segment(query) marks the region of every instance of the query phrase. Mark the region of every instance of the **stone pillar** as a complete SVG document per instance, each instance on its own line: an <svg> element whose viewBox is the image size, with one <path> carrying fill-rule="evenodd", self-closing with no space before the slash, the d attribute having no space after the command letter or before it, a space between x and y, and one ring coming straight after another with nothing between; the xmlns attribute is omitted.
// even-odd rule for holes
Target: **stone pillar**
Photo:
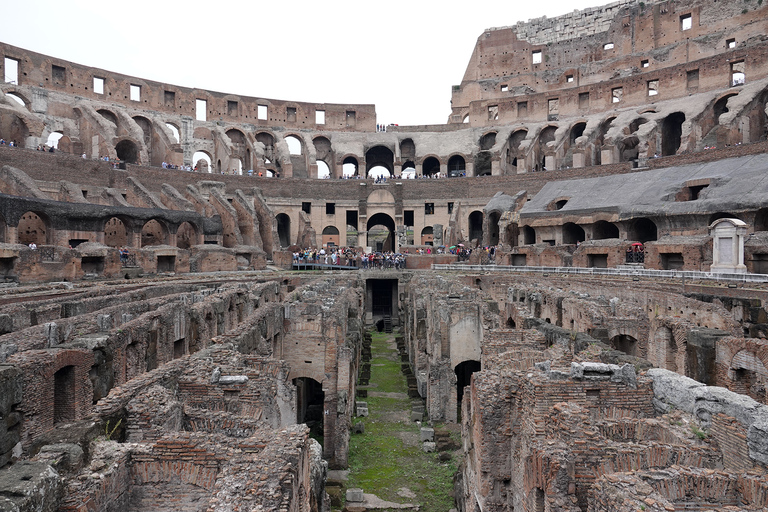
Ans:
<svg viewBox="0 0 768 512"><path fill-rule="evenodd" d="M746 267L744 264L744 237L746 233L746 224L742 221L738 219L723 218L717 220L709 226L710 234L713 238L713 262L709 271L716 273L746 273Z"/></svg>

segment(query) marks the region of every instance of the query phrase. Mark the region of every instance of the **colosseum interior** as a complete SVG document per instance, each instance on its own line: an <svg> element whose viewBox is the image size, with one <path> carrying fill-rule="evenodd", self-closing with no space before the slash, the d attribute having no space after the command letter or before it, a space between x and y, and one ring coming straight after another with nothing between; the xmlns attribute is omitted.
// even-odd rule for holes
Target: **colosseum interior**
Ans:
<svg viewBox="0 0 768 512"><path fill-rule="evenodd" d="M375 509L349 488L339 501L330 497L328 475L349 467L351 438L363 416L372 331L391 332L399 347L411 397L424 405L410 416L424 431L446 424L461 433L460 464L452 482L454 509L460 512L768 511L768 179L768 7L760 0L619 0L608 5L483 31L452 97L446 124L378 128L374 105L312 103L242 96L161 83L82 65L0 43L4 80L0 87L0 462L0 511L327 511ZM344 247L342 262L296 262L294 252ZM404 265L362 269L364 252L405 254ZM320 442L311 434L310 417L323 428ZM368 178L377 167L390 176L384 181Z"/></svg>

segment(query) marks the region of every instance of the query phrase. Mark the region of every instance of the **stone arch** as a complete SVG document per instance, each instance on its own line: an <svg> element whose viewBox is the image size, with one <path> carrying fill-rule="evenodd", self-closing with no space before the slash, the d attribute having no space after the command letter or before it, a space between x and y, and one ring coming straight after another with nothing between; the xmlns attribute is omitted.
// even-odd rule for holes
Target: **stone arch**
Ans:
<svg viewBox="0 0 768 512"><path fill-rule="evenodd" d="M548 168L546 164L547 163L546 158L550 157L554 158L554 153L555 149L550 147L549 143L556 141L556 132L558 128L556 125L549 125L544 127L539 134L537 146L537 159L534 166L534 170L554 170L555 165L553 161Z"/></svg>
<svg viewBox="0 0 768 512"><path fill-rule="evenodd" d="M609 344L613 349L618 350L632 356L636 356L638 347L637 339L635 337L628 334L616 334L610 338Z"/></svg>
<svg viewBox="0 0 768 512"><path fill-rule="evenodd" d="M448 176L460 176L466 172L466 163L465 158L461 155L453 155L449 158L447 167L448 169Z"/></svg>
<svg viewBox="0 0 768 512"><path fill-rule="evenodd" d="M434 156L428 156L423 160L422 167L422 175L426 177L427 176L432 176L440 174L440 161Z"/></svg>
<svg viewBox="0 0 768 512"><path fill-rule="evenodd" d="M176 236L176 246L181 249L188 249L198 244L198 230L194 223L187 221L181 223L177 229Z"/></svg>
<svg viewBox="0 0 768 512"><path fill-rule="evenodd" d="M59 131L52 131L48 136L46 140L46 146L54 148L59 149L59 141L61 141L64 136L63 132Z"/></svg>
<svg viewBox="0 0 768 512"><path fill-rule="evenodd" d="M421 234L421 245L432 245L434 239L433 226L427 226L422 229Z"/></svg>
<svg viewBox="0 0 768 512"><path fill-rule="evenodd" d="M141 129L143 133L143 140L146 146L151 146L152 139L153 133L152 122L144 116L137 116L132 117L133 120Z"/></svg>
<svg viewBox="0 0 768 512"><path fill-rule="evenodd" d="M497 132L493 131L485 134L480 138L478 143L480 151L487 151L491 150L496 143Z"/></svg>
<svg viewBox="0 0 768 512"><path fill-rule="evenodd" d="M731 213L725 212L717 212L710 215L708 221L708 226L717 220L730 218L742 220L739 216Z"/></svg>
<svg viewBox="0 0 768 512"><path fill-rule="evenodd" d="M524 129L518 129L509 136L507 143L507 164L509 169L516 171L518 166L518 158L523 156L518 154L522 141L528 136L528 131Z"/></svg>
<svg viewBox="0 0 768 512"><path fill-rule="evenodd" d="M225 133L228 138L229 138L231 143L237 145L246 145L246 138L244 133L240 130L236 128L229 128Z"/></svg>
<svg viewBox="0 0 768 512"><path fill-rule="evenodd" d="M586 128L586 121L579 121L574 124L571 128L569 134L569 138L570 144L576 144L576 139L582 136Z"/></svg>
<svg viewBox="0 0 768 512"><path fill-rule="evenodd" d="M26 95L18 91L14 90L15 91L11 91L5 92L5 96L6 96L14 100L22 106L28 108L31 103L29 99L28 99Z"/></svg>
<svg viewBox="0 0 768 512"><path fill-rule="evenodd" d="M768 231L768 208L762 208L757 211L755 215L754 226L754 231Z"/></svg>
<svg viewBox="0 0 768 512"><path fill-rule="evenodd" d="M474 176L488 176L492 175L492 162L493 156L491 151L480 151L475 155L474 164Z"/></svg>
<svg viewBox="0 0 768 512"><path fill-rule="evenodd" d="M615 224L602 220L596 222L593 227L593 239L597 240L612 239L618 239L620 236L619 228Z"/></svg>
<svg viewBox="0 0 768 512"><path fill-rule="evenodd" d="M403 161L416 159L416 150L414 141L410 138L406 138L400 142L400 157Z"/></svg>
<svg viewBox="0 0 768 512"><path fill-rule="evenodd" d="M729 112L727 105L729 99L733 97L738 95L738 93L727 93L714 102L713 108L713 121L715 126L719 124L719 120L721 115L725 113Z"/></svg>
<svg viewBox="0 0 768 512"><path fill-rule="evenodd" d="M303 138L296 134L289 134L284 137L284 142L288 145L290 160L293 172L293 177L308 178L307 153Z"/></svg>
<svg viewBox="0 0 768 512"><path fill-rule="evenodd" d="M119 217L111 217L105 222L104 229L104 244L110 247L116 247L131 246L131 241L129 223L125 220Z"/></svg>
<svg viewBox="0 0 768 512"><path fill-rule="evenodd" d="M484 216L482 211L475 210L469 214L468 219L468 225L469 241L477 240L480 245L483 241L483 224Z"/></svg>
<svg viewBox="0 0 768 512"><path fill-rule="evenodd" d="M629 223L628 230L628 240L644 243L650 241L654 241L658 239L658 230L656 224L650 219L644 217L634 219Z"/></svg>
<svg viewBox="0 0 768 512"><path fill-rule="evenodd" d="M168 228L163 222L156 219L151 219L142 226L141 237L141 247L153 246L158 245L163 245L167 244L168 234Z"/></svg>
<svg viewBox="0 0 768 512"><path fill-rule="evenodd" d="M327 137L321 136L313 138L313 144L315 148L315 155L318 168L318 178L322 178L327 176L334 177L334 174L331 168L333 161L333 157L331 141ZM324 165L324 168L321 173L321 166Z"/></svg>
<svg viewBox="0 0 768 512"><path fill-rule="evenodd" d="M104 108L97 110L98 115L99 114L116 128L117 128L118 124L118 118L116 114L110 110Z"/></svg>
<svg viewBox="0 0 768 512"><path fill-rule="evenodd" d="M581 242L585 241L585 233L584 229L580 226L572 222L568 222L563 225L562 230L562 240L563 244L570 245L575 245Z"/></svg>
<svg viewBox="0 0 768 512"><path fill-rule="evenodd" d="M123 139L116 144L115 151L118 159L130 164L140 164L140 157L139 148L135 141L128 139Z"/></svg>
<svg viewBox="0 0 768 512"><path fill-rule="evenodd" d="M209 173L213 173L212 164L212 158L211 154L206 151L198 150L193 155L193 168L198 172Z"/></svg>
<svg viewBox="0 0 768 512"><path fill-rule="evenodd" d="M287 214L283 213L279 213L276 217L278 237L279 243L282 249L291 246L291 219Z"/></svg>
<svg viewBox="0 0 768 512"><path fill-rule="evenodd" d="M172 138L172 142L179 143L181 142L180 137L180 131L179 127L176 123L172 122L165 122L165 126L170 130L173 136Z"/></svg>
<svg viewBox="0 0 768 512"><path fill-rule="evenodd" d="M28 245L33 243L37 245L49 245L52 241L52 235L51 222L47 215L41 212L28 211L21 216L18 223L17 232L18 243Z"/></svg>
<svg viewBox="0 0 768 512"><path fill-rule="evenodd" d="M380 212L373 215L368 219L366 229L368 233L367 238L366 245L373 248L376 252L387 251L392 251L396 250L395 237L394 239L395 229L395 223L392 217L385 213ZM377 226L383 226L388 230L388 235L383 241L372 244L375 239L371 237L371 231L374 231L374 236L376 230L371 229Z"/></svg>
<svg viewBox="0 0 768 512"><path fill-rule="evenodd" d="M326 226L322 232L322 245L326 247L330 246L334 246L338 247L340 244L340 236L338 228L334 226Z"/></svg>
<svg viewBox="0 0 768 512"><path fill-rule="evenodd" d="M345 157L342 161L342 172L344 177L355 177L359 176L359 164L358 159L354 156L349 155Z"/></svg>
<svg viewBox="0 0 768 512"><path fill-rule="evenodd" d="M372 168L380 166L386 168L392 176L394 169L394 155L391 149L385 146L378 145L369 149L366 153L366 177Z"/></svg>
<svg viewBox="0 0 768 512"><path fill-rule="evenodd" d="M29 129L25 121L19 116L13 113L5 114L0 110L0 138L4 138L8 142L14 141L21 147L26 147L26 141L29 135Z"/></svg>
<svg viewBox="0 0 768 512"><path fill-rule="evenodd" d="M610 116L600 123L598 131L598 135L595 140L595 154L594 161L595 165L602 165L602 157L601 152L602 148L605 143L605 138L613 122L616 118L616 116Z"/></svg>
<svg viewBox="0 0 768 512"><path fill-rule="evenodd" d="M536 243L536 233L534 228L528 225L524 225L522 228L523 238L523 245L531 245Z"/></svg>

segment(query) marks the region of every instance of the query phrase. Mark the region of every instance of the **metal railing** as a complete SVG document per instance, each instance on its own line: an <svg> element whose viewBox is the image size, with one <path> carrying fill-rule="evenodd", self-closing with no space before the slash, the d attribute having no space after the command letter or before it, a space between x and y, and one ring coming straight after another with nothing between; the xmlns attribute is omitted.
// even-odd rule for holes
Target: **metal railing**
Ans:
<svg viewBox="0 0 768 512"><path fill-rule="evenodd" d="M526 274L559 274L620 276L658 278L723 281L753 283L763 283L768 282L768 274L740 273L719 273L696 271L666 270L639 269L579 267L543 267L525 266L491 265L443 264L434 264L430 267L434 270L470 272L504 272Z"/></svg>

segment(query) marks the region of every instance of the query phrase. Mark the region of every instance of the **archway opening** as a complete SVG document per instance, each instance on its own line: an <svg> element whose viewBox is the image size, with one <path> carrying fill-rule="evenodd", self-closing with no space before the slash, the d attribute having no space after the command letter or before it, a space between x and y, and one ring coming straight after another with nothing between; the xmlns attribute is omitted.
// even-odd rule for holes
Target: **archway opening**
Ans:
<svg viewBox="0 0 768 512"><path fill-rule="evenodd" d="M321 160L317 160L317 179L330 179L331 175L330 169L327 163Z"/></svg>
<svg viewBox="0 0 768 512"><path fill-rule="evenodd" d="M117 158L129 164L139 164L139 152L135 143L129 140L121 140L115 147Z"/></svg>
<svg viewBox="0 0 768 512"><path fill-rule="evenodd" d="M421 234L421 245L429 245L429 246L433 245L433 238L434 240L433 231L433 226L428 226L423 228Z"/></svg>
<svg viewBox="0 0 768 512"><path fill-rule="evenodd" d="M276 216L278 236L279 241L281 248L285 248L290 246L291 221L289 216L285 213L281 213Z"/></svg>
<svg viewBox="0 0 768 512"><path fill-rule="evenodd" d="M328 226L323 229L322 234L322 245L325 247L338 247L340 244L340 237L339 230L334 226Z"/></svg>
<svg viewBox="0 0 768 512"><path fill-rule="evenodd" d="M128 245L128 231L124 222L120 219L116 217L113 217L109 219L105 225L104 233L105 245L112 247L122 247Z"/></svg>
<svg viewBox="0 0 768 512"><path fill-rule="evenodd" d="M198 172L207 173L212 173L211 157L206 152L198 151L193 154L193 162L194 170Z"/></svg>
<svg viewBox="0 0 768 512"><path fill-rule="evenodd" d="M483 213L480 211L474 211L470 213L468 220L468 228L469 238L470 242L477 241L476 245L482 244L483 240Z"/></svg>
<svg viewBox="0 0 768 512"><path fill-rule="evenodd" d="M579 122L574 125L571 129L569 138L571 144L575 144L577 138L582 136L586 128L586 122Z"/></svg>
<svg viewBox="0 0 768 512"><path fill-rule="evenodd" d="M584 241L585 239L585 233L584 229L580 226L574 223L564 223L562 230L563 244L570 245L575 245Z"/></svg>
<svg viewBox="0 0 768 512"><path fill-rule="evenodd" d="M482 136L479 141L479 146L480 150L484 151L488 151L492 149L496 142L496 138L497 134L496 132L491 132Z"/></svg>
<svg viewBox="0 0 768 512"><path fill-rule="evenodd" d="M380 252L395 251L395 246L394 239L395 225L394 221L389 215L382 213L377 213L370 217L367 223L367 238L366 245L376 252Z"/></svg>
<svg viewBox="0 0 768 512"><path fill-rule="evenodd" d="M358 176L358 162L356 158L352 157L348 157L344 159L342 166L342 172L343 176L347 178L351 177Z"/></svg>
<svg viewBox="0 0 768 512"><path fill-rule="evenodd" d="M143 225L141 233L141 247L153 246L158 245L162 245L166 243L167 235L167 231L164 225L155 219L151 219Z"/></svg>
<svg viewBox="0 0 768 512"><path fill-rule="evenodd" d="M682 112L675 112L666 117L662 123L662 155L664 156L675 155L681 146L682 125L686 118Z"/></svg>
<svg viewBox="0 0 768 512"><path fill-rule="evenodd" d="M536 243L536 236L535 229L527 225L522 227L523 235L523 241L524 245L531 245Z"/></svg>
<svg viewBox="0 0 768 512"><path fill-rule="evenodd" d="M717 220L727 218L737 219L741 220L739 216L726 212L717 212L710 215L708 221L708 225L710 225Z"/></svg>
<svg viewBox="0 0 768 512"><path fill-rule="evenodd" d="M617 226L609 222L605 221L599 221L595 223L593 230L593 239L597 240L612 239L618 239L620 235L619 230Z"/></svg>
<svg viewBox="0 0 768 512"><path fill-rule="evenodd" d="M35 244L36 245L45 245L48 240L48 227L49 223L47 218L41 214L29 211L23 214L18 224L17 232L18 242L25 245Z"/></svg>
<svg viewBox="0 0 768 512"><path fill-rule="evenodd" d="M310 428L310 436L316 440L322 445L324 444L324 400L325 398L321 383L309 377L299 377L292 380L296 387L297 397L297 423L304 423Z"/></svg>
<svg viewBox="0 0 768 512"><path fill-rule="evenodd" d="M185 221L177 228L176 244L179 249L188 249L197 244L197 231L194 225L189 222Z"/></svg>
<svg viewBox="0 0 768 512"><path fill-rule="evenodd" d="M61 132L52 132L48 137L46 143L47 146L53 148L58 149L59 140L63 137L63 133Z"/></svg>
<svg viewBox="0 0 768 512"><path fill-rule="evenodd" d="M613 337L610 341L610 345L613 349L618 350L622 352L631 356L635 356L637 348L637 340L633 337L629 335L624 334L620 334Z"/></svg>
<svg viewBox="0 0 768 512"><path fill-rule="evenodd" d="M394 169L394 155L391 149L384 146L376 146L366 151L366 175L370 177L372 169L379 167L383 167L389 174L391 176Z"/></svg>
<svg viewBox="0 0 768 512"><path fill-rule="evenodd" d="M435 175L439 175L440 171L440 164L436 157L429 157L424 160L422 167L422 172L423 176L427 177L431 177Z"/></svg>
<svg viewBox="0 0 768 512"><path fill-rule="evenodd" d="M448 177L454 177L461 176L466 174L466 161L462 156L458 155L454 155L449 159L448 164Z"/></svg>
<svg viewBox="0 0 768 512"><path fill-rule="evenodd" d="M630 224L628 231L628 236L629 240L635 241L643 243L657 240L657 227L654 222L647 218L639 218L633 220Z"/></svg>
<svg viewBox="0 0 768 512"><path fill-rule="evenodd" d="M468 360L458 364L454 370L457 380L457 417L460 422L461 416L461 405L463 398L465 388L471 384L471 378L473 373L481 371L481 362L474 360Z"/></svg>
<svg viewBox="0 0 768 512"><path fill-rule="evenodd" d="M480 151L476 154L474 163L475 169L475 176L487 176L492 175L492 153L489 151Z"/></svg>

